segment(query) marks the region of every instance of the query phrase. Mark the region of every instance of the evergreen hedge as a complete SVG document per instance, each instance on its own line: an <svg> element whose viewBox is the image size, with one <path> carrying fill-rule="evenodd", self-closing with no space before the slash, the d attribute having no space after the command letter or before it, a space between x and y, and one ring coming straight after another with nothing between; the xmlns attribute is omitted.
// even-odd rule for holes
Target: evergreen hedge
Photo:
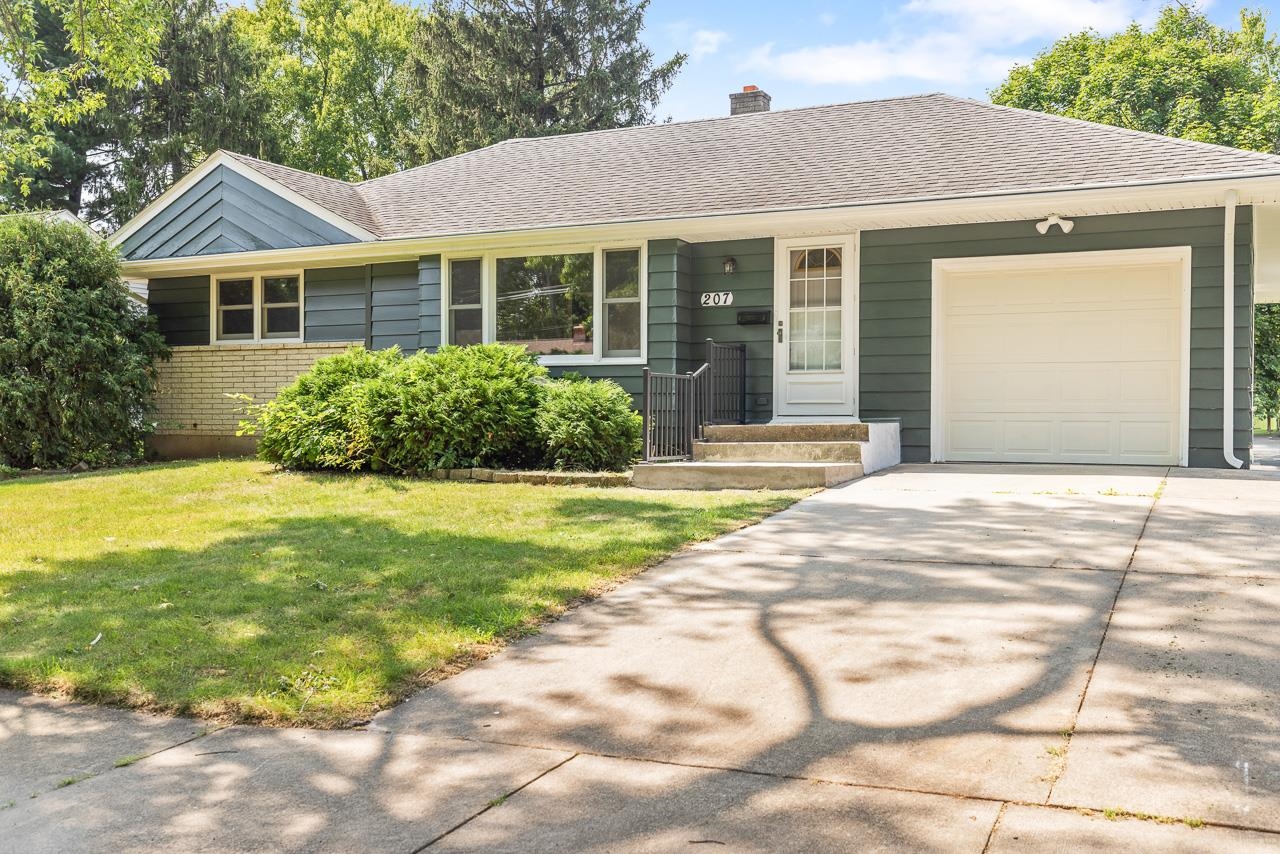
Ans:
<svg viewBox="0 0 1280 854"><path fill-rule="evenodd" d="M155 426L147 419L155 387L155 361L169 356L155 323L131 297L121 278L117 254L98 237L74 224L48 222L32 215L0 219L0 465L21 468L65 467L83 463L95 466L125 462L141 457L143 437Z"/></svg>

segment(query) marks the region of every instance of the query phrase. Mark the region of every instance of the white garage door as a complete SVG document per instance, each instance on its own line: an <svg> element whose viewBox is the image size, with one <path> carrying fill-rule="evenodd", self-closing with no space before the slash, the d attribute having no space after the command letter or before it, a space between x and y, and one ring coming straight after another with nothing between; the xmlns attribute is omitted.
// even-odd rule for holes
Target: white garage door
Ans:
<svg viewBox="0 0 1280 854"><path fill-rule="evenodd" d="M1184 316L1190 254L1189 248L935 261L935 363L933 456L937 460L1039 462L1178 464L1183 457Z"/></svg>

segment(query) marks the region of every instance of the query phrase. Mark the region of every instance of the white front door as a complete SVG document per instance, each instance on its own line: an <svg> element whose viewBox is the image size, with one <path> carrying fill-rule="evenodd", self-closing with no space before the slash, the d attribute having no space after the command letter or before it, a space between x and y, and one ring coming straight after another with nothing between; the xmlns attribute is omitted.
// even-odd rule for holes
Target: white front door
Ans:
<svg viewBox="0 0 1280 854"><path fill-rule="evenodd" d="M848 417L857 415L855 392L856 368L855 353L857 303L855 243L853 238L824 238L775 241L774 384L775 416Z"/></svg>

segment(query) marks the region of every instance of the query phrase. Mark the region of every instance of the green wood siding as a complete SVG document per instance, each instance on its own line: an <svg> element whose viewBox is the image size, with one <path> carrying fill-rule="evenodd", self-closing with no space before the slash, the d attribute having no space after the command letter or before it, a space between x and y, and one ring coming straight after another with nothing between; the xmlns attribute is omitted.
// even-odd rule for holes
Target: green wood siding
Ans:
<svg viewBox="0 0 1280 854"><path fill-rule="evenodd" d="M166 343L171 346L206 345L210 344L210 278L206 276L179 277L151 279L148 283L148 312L157 318L159 329Z"/></svg>
<svg viewBox="0 0 1280 854"><path fill-rule="evenodd" d="M418 299L418 347L433 352L442 344L442 301L441 256L433 255L420 258L417 265Z"/></svg>
<svg viewBox="0 0 1280 854"><path fill-rule="evenodd" d="M224 166L219 166L194 185L123 242L120 248L123 257L129 260L164 258L325 245L355 242L355 238Z"/></svg>
<svg viewBox="0 0 1280 854"><path fill-rule="evenodd" d="M371 265L370 272L371 313L370 318L370 345L372 349L385 349L396 346L409 353L417 351L419 339L419 276L418 261Z"/></svg>
<svg viewBox="0 0 1280 854"><path fill-rule="evenodd" d="M1073 233L1038 235L1032 221L869 231L861 233L860 286L860 413L863 418L901 418L904 462L928 462L930 445L931 300L932 259L1176 246L1192 246L1192 287L1190 417L1190 466L1225 467L1221 452L1223 209L1190 210L1076 218ZM1236 284L1236 355L1235 442L1237 455L1246 460L1251 442L1250 401L1252 329L1251 212L1246 206L1237 209Z"/></svg>
<svg viewBox="0 0 1280 854"><path fill-rule="evenodd" d="M744 310L774 310L774 242L772 238L709 242L693 245L692 285L690 294L694 316L691 365L696 367L704 362L704 342L708 337L725 344L745 343L747 347L748 397L748 421L769 421L773 411L773 352L772 325L738 326L737 313ZM726 307L702 307L699 303L702 292L731 291L734 295L733 305ZM728 277L723 273L723 261L730 256L736 260L736 272Z"/></svg>
<svg viewBox="0 0 1280 854"><path fill-rule="evenodd" d="M685 371L692 357L691 344L693 337L692 300L690 279L692 264L690 244L677 240L663 240L649 242L648 265L648 336L648 363L653 370L663 372Z"/></svg>
<svg viewBox="0 0 1280 854"><path fill-rule="evenodd" d="M368 267L358 266L306 270L304 274L304 299L305 303L304 340L312 342L347 341L368 341L369 296Z"/></svg>

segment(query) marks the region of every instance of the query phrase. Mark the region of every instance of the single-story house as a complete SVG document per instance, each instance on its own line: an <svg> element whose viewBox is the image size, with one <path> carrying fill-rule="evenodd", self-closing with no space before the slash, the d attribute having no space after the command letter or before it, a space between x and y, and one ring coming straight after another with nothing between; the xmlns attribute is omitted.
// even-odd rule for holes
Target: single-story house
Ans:
<svg viewBox="0 0 1280 854"><path fill-rule="evenodd" d="M682 373L700 365L706 339L747 345L749 420L899 420L904 461L1008 461L1247 467L1251 449L1252 311L1255 301L1280 301L1280 157L1159 136L935 94L771 112L767 94L747 86L723 118L509 141L356 185L220 150L113 235L128 276L148 282L150 307L175 355L162 369L158 449L167 455L237 449L235 391L266 399L314 360L355 343L413 351L489 340L525 344L553 368L614 379L638 395L643 369Z"/></svg>

